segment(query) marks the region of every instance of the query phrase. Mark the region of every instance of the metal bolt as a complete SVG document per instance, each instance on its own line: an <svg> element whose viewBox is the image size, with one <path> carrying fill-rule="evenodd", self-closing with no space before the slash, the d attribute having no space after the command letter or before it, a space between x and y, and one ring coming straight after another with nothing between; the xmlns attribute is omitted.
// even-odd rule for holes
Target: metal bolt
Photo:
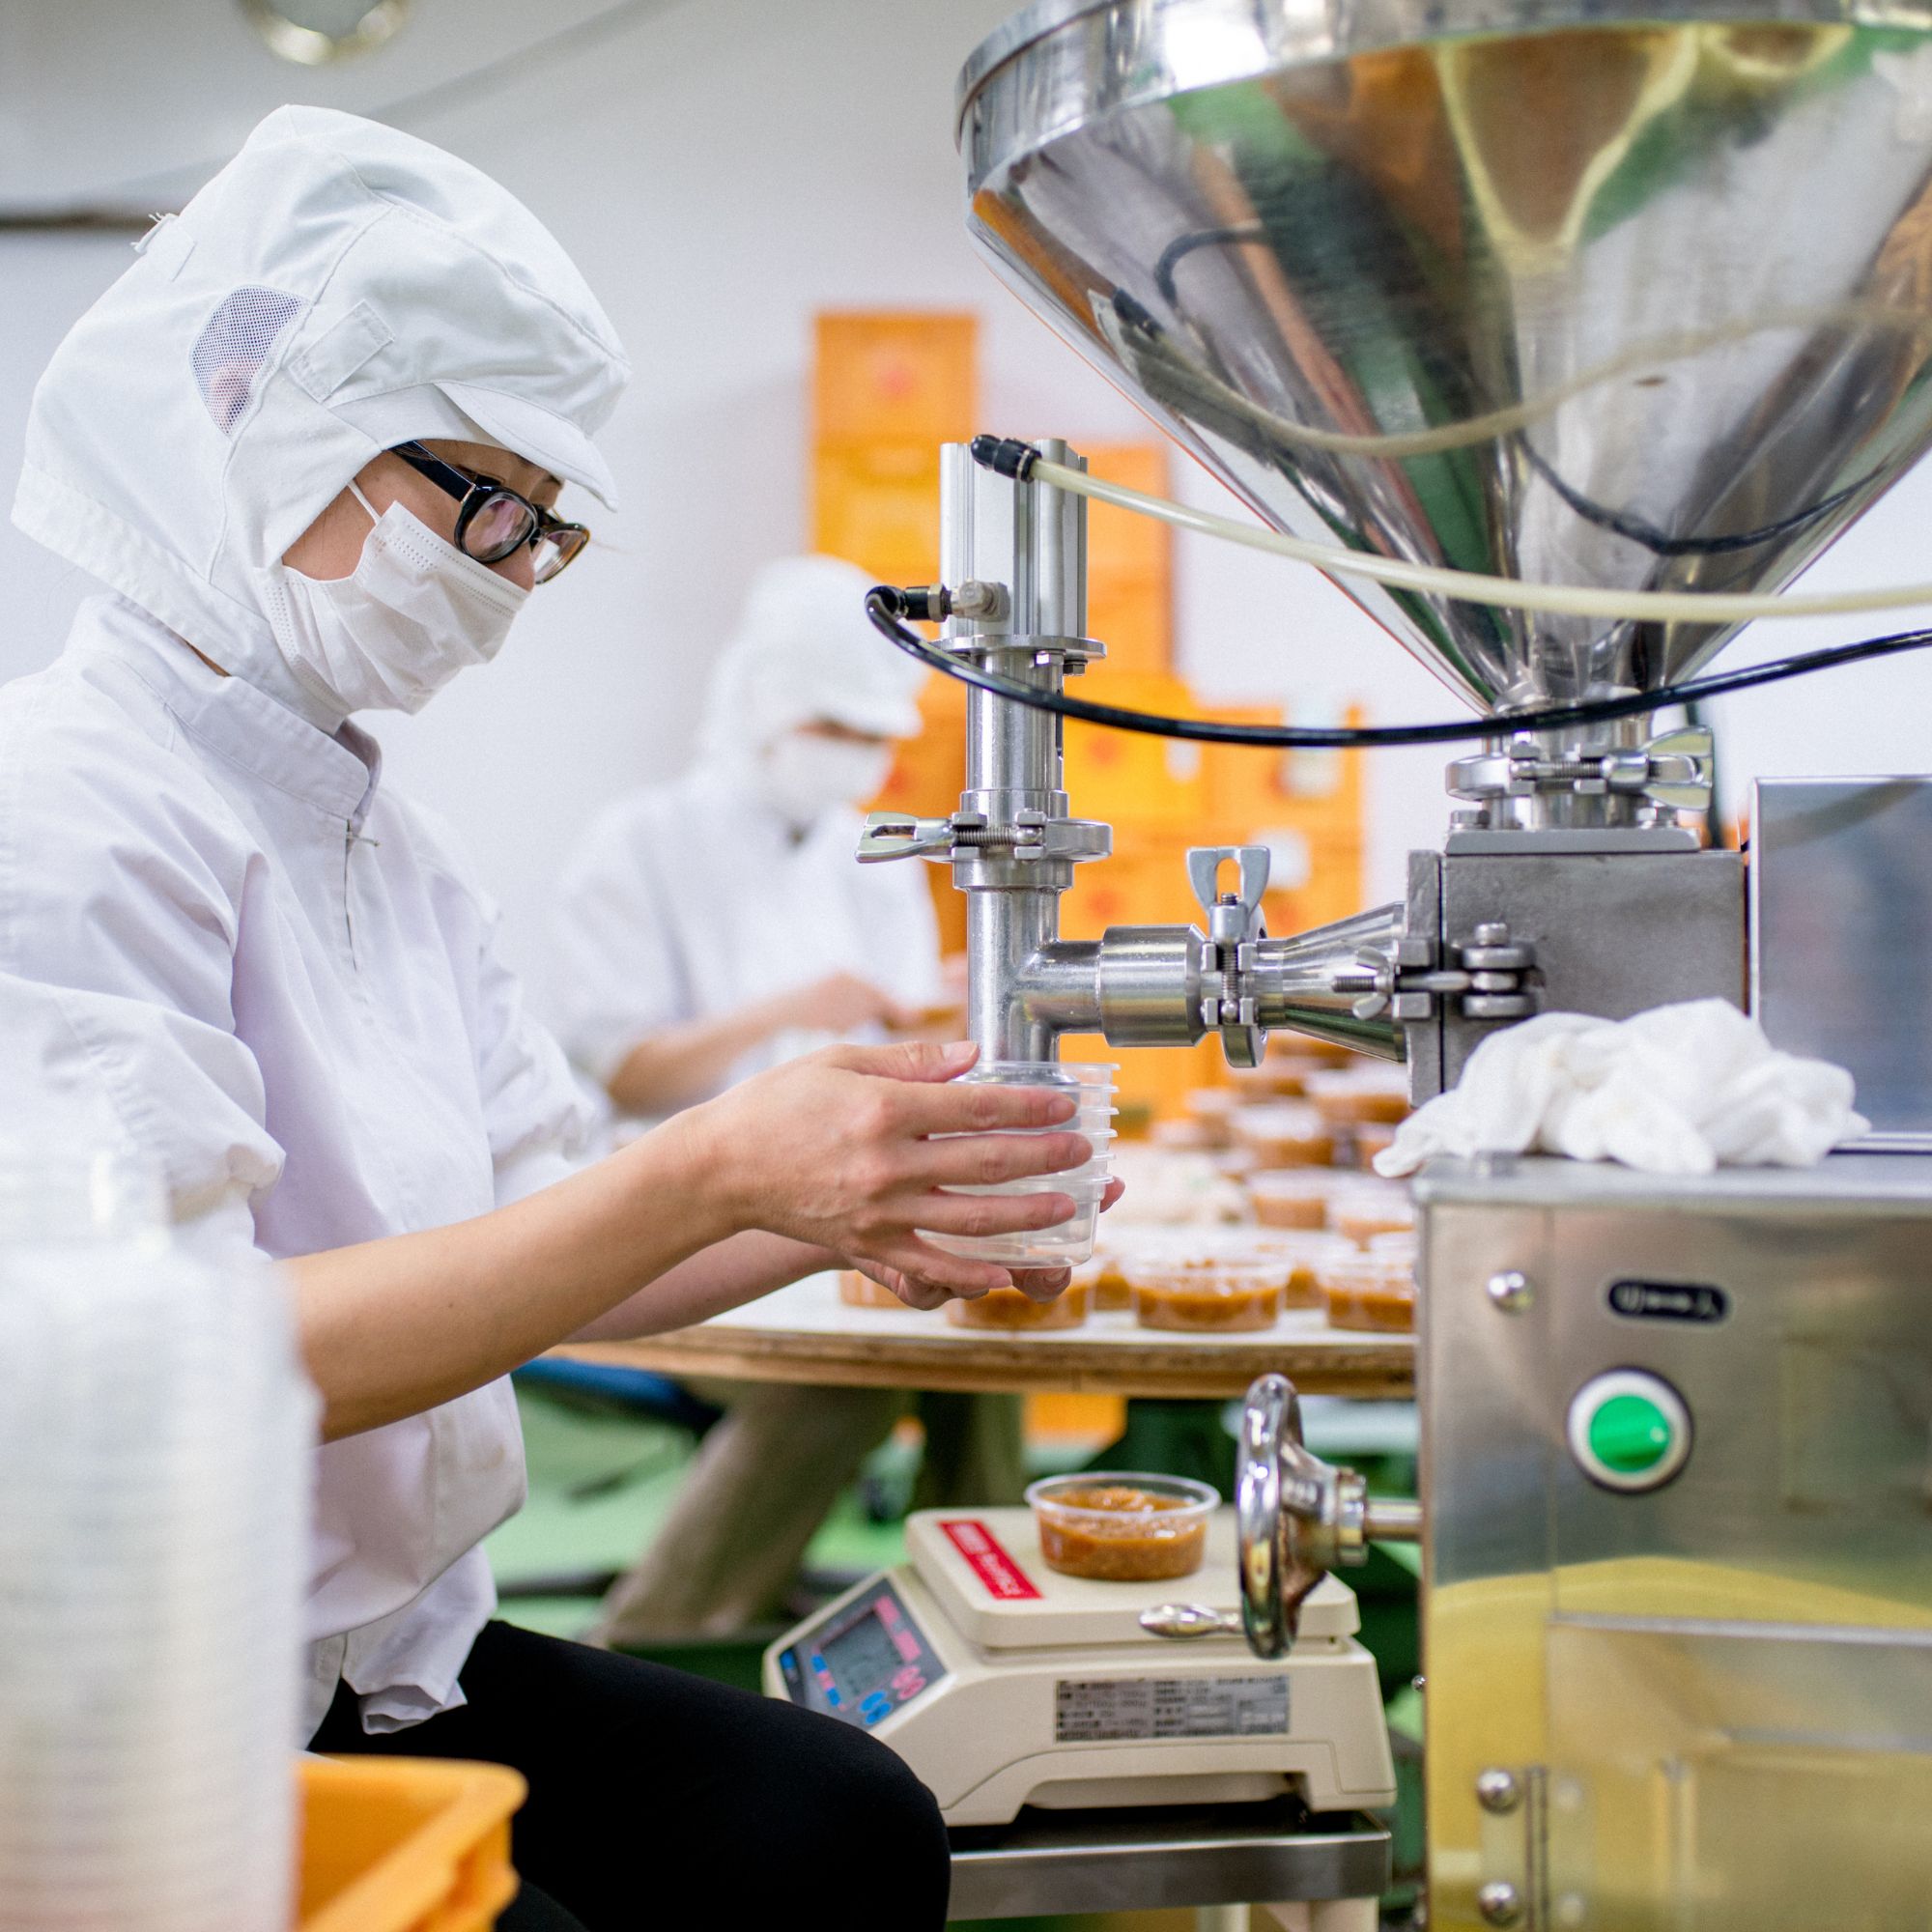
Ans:
<svg viewBox="0 0 1932 1932"><path fill-rule="evenodd" d="M1515 1887L1507 1882L1495 1881L1481 1886L1476 1896L1478 1911L1486 1923L1492 1926L1505 1927L1517 1923L1520 1919L1522 1909L1520 1897Z"/></svg>
<svg viewBox="0 0 1932 1932"><path fill-rule="evenodd" d="M1484 1809L1494 1814L1505 1814L1514 1810L1520 1802L1520 1788L1515 1776L1506 1769L1492 1767L1479 1772L1475 1784L1476 1795Z"/></svg>
<svg viewBox="0 0 1932 1932"><path fill-rule="evenodd" d="M1502 1312L1516 1314L1527 1309L1533 1300L1533 1287L1528 1277L1519 1270L1505 1270L1492 1275L1486 1284L1486 1292L1492 1302Z"/></svg>
<svg viewBox="0 0 1932 1932"><path fill-rule="evenodd" d="M1502 923L1488 922L1478 923L1473 930L1473 940L1476 945L1484 947L1493 947L1507 945L1510 939L1509 926Z"/></svg>

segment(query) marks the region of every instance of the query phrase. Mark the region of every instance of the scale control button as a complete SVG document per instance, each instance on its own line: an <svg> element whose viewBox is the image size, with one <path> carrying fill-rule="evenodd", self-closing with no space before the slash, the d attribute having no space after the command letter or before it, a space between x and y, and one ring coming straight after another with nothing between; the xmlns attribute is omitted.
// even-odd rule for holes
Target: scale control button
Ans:
<svg viewBox="0 0 1932 1932"><path fill-rule="evenodd" d="M1663 1487L1682 1470L1691 1451L1692 1428L1689 1408L1675 1388L1662 1378L1646 1371L1624 1369L1599 1375L1583 1385L1571 1400L1566 1432L1572 1454L1586 1475L1599 1486L1625 1493L1644 1493Z"/></svg>
<svg viewBox="0 0 1932 1932"><path fill-rule="evenodd" d="M837 1688L829 1685L823 1686L827 1702L830 1708L838 1708L842 1703L842 1695Z"/></svg>
<svg viewBox="0 0 1932 1932"><path fill-rule="evenodd" d="M892 1685L900 1702L908 1701L926 1687L926 1681L921 1672L909 1667L895 1674Z"/></svg>
<svg viewBox="0 0 1932 1932"><path fill-rule="evenodd" d="M868 1694L860 1706L861 1714L867 1726L875 1724L891 1713L892 1705L890 1699L882 1692L875 1691Z"/></svg>

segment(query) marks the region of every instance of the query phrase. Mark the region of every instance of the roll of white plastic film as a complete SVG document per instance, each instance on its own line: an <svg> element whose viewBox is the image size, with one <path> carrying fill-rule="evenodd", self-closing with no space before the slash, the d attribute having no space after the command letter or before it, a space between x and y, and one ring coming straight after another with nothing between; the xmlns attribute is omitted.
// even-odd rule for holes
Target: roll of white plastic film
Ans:
<svg viewBox="0 0 1932 1932"><path fill-rule="evenodd" d="M182 1254L123 1180L86 1161L63 1167L0 1148L0 1932L285 1932L290 1921L301 1601L315 1402L298 1364L287 1293L266 1266L209 1267Z"/></svg>

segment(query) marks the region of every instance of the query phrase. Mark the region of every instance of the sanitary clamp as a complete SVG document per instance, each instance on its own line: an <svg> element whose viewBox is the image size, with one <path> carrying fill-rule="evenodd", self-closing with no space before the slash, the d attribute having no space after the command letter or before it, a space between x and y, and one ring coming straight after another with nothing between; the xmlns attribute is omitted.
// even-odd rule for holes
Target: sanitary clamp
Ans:
<svg viewBox="0 0 1932 1932"><path fill-rule="evenodd" d="M1482 802L1557 791L1579 796L1634 795L1670 810L1705 810L1711 804L1712 733L1701 727L1686 727L1659 736L1642 747L1553 758L1531 739L1520 740L1507 749L1488 751L1454 761L1449 768L1449 789L1454 797Z"/></svg>
<svg viewBox="0 0 1932 1932"><path fill-rule="evenodd" d="M1260 1065L1265 1046L1265 1034L1258 1022L1255 942L1265 936L1261 903L1271 867L1267 846L1191 848L1187 861L1191 886L1208 918L1208 937L1202 976L1201 1017L1206 1028L1219 1033L1226 1060L1233 1066L1249 1067ZM1222 866L1231 860L1236 865L1236 890L1223 894L1218 887Z"/></svg>
<svg viewBox="0 0 1932 1932"><path fill-rule="evenodd" d="M938 862L950 861L966 852L980 852L1025 861L1045 859L1076 862L1109 856L1112 828L1098 822L1054 817L1033 810L1022 810L1008 823L991 823L983 814L960 810L946 818L923 818L905 813L876 812L867 815L856 855L861 864L873 864L921 856Z"/></svg>
<svg viewBox="0 0 1932 1932"><path fill-rule="evenodd" d="M1434 1019L1439 1000L1453 1000L1461 1016L1473 1021L1516 1021L1535 1013L1539 1002L1531 978L1536 962L1533 943L1514 939L1505 922L1478 923L1468 943L1444 945L1445 964L1435 942L1424 935L1403 935L1388 952L1369 949L1357 954L1354 970L1335 975L1335 991L1355 994L1353 1016L1366 1021L1386 1015L1400 1023Z"/></svg>

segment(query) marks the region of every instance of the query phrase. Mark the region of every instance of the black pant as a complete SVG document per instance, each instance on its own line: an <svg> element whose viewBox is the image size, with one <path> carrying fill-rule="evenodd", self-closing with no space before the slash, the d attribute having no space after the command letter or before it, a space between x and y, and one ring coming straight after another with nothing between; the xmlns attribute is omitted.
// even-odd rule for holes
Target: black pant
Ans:
<svg viewBox="0 0 1932 1932"><path fill-rule="evenodd" d="M627 1932L702 1924L837 1924L845 1932L927 1932L944 1924L950 1878L948 1844L935 1801L896 1755L850 1725L659 1665L491 1622L477 1637L460 1677L469 1703L406 1730L371 1737L361 1730L356 1697L343 1686L310 1746L318 1752L468 1758L512 1766L529 1781L529 1798L512 1822L513 1854L525 1889L500 1923L505 1932Z"/></svg>

